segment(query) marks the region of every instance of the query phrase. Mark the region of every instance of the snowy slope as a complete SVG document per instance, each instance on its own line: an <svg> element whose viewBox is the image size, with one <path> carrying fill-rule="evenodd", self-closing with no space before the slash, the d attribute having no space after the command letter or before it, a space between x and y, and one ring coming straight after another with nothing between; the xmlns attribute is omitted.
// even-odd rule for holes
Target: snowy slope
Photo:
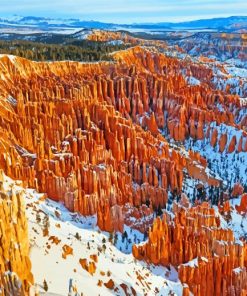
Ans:
<svg viewBox="0 0 247 296"><path fill-rule="evenodd" d="M227 151L231 138L235 135L237 139L237 144L241 135L242 131L230 126L223 124L216 126L215 121L209 126L212 128L216 128L218 131L218 139L220 139L221 134L227 133L228 137L228 142L226 145L226 149L221 154L219 151L219 147L218 143L214 148L210 144L210 139L206 138L202 140L192 141L192 139L188 139L185 144L186 150L190 148L191 149L200 152L201 155L207 159L211 171L212 171L219 177L225 181L225 185L229 188L233 187L235 183L239 182L243 185L247 183L247 155L245 152L235 153L228 153Z"/></svg>
<svg viewBox="0 0 247 296"><path fill-rule="evenodd" d="M234 236L236 240L240 240L238 239L243 238L247 239L247 215L240 215L237 211L235 207L235 206L240 204L241 200L241 197L239 197L230 200L231 210L231 214L227 222L224 217L223 217L219 214L221 218L221 225L225 227L225 228L229 228L234 232ZM218 207L216 206L214 206L215 211L218 212Z"/></svg>
<svg viewBox="0 0 247 296"><path fill-rule="evenodd" d="M226 62L228 63L217 64L213 64L212 68L214 75L212 82L216 89L223 90L224 92L227 88L230 93L239 95L240 96L246 96L247 92L247 71L246 67L247 65L243 65L237 66L238 59L230 59ZM220 69L223 65L223 70L226 73L223 73Z"/></svg>
<svg viewBox="0 0 247 296"><path fill-rule="evenodd" d="M109 241L109 234L100 231L96 225L96 218L93 216L88 218L68 212L62 205L48 199L44 199L43 194L39 194L30 189L25 189L26 203L26 210L29 226L30 255L32 263L32 270L36 283L40 290L44 292L43 287L43 281L46 280L48 287L48 293L45 295L76 295L76 291L86 296L103 295L126 295L123 288L131 295L167 295L171 292L176 293L172 295L182 295L182 286L177 277L177 273L172 267L170 271L164 267L149 265L146 263L135 260L131 253L131 246L135 239L142 241L144 236L137 231L131 231L127 226L125 229L131 242L129 244L125 239L122 243L122 235L118 233L116 245ZM96 272L92 275L82 268L79 262L80 259L86 259L91 263L90 255L97 255L99 262L95 262L96 268ZM66 256L66 260L62 257L64 244L72 248L72 254ZM15 186L20 190L24 190L9 178L6 177L5 187ZM112 290L105 287L104 283L108 283L111 278L115 284ZM100 281L102 286L97 286ZM103 244L106 247L104 252Z"/></svg>

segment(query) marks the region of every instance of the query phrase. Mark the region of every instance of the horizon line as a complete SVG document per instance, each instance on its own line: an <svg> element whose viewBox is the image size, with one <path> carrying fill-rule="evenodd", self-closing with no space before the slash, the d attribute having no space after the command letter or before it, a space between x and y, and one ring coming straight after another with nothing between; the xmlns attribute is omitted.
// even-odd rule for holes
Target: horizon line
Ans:
<svg viewBox="0 0 247 296"><path fill-rule="evenodd" d="M136 25L143 24L141 25L157 24L161 24L170 23L177 24L181 23L197 21L206 20L223 19L227 19L237 17L247 17L247 14L240 15L242 14L235 15L221 16L210 17L208 16L196 18L186 19L179 21L160 21L154 22L156 21L150 22L110 22L101 20L96 18L97 19L91 18L93 19L88 20L84 18L68 16L57 16L51 17L53 16L47 16L27 15L11 14L13 15L0 16L0 19L5 19L7 20L12 17L28 18L29 17L45 19L50 20L48 19L61 20L77 20L87 22L98 22L106 24Z"/></svg>

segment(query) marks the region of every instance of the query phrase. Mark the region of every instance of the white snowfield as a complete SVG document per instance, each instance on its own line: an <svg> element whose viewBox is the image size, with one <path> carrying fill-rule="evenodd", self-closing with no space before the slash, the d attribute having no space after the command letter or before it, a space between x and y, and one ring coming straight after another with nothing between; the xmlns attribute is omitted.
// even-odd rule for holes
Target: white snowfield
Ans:
<svg viewBox="0 0 247 296"><path fill-rule="evenodd" d="M25 190L26 213L28 218L30 249L30 256L32 264L32 271L35 279L36 285L33 290L38 289L42 295L53 296L71 296L78 295L89 296L126 295L123 289L120 285L124 286L129 295L169 295L182 295L182 285L178 278L176 270L172 266L169 270L163 267L159 266L150 265L144 262L135 260L131 252L131 247L134 241L143 241L143 234L131 229L125 225L125 229L131 242L122 241L122 234L118 233L114 239L116 245L109 241L110 235L105 232L101 232L96 225L96 216L84 217L78 214L70 213L63 205L47 199L43 199L43 194L39 194L32 189L24 189L17 185L21 182L16 182L6 177L4 184L6 190L10 189L10 186L15 186L17 190ZM86 259L91 263L90 255L97 255L99 261L95 263L97 271L92 275L82 268L79 262L80 259ZM73 251L72 255L67 255L66 260L62 257L64 245L70 246ZM105 287L104 283L107 283L111 278L115 284L112 290ZM43 283L45 279L49 288L46 293L43 289ZM43 230L47 227L49 234L43 237ZM100 280L103 286L97 286Z"/></svg>

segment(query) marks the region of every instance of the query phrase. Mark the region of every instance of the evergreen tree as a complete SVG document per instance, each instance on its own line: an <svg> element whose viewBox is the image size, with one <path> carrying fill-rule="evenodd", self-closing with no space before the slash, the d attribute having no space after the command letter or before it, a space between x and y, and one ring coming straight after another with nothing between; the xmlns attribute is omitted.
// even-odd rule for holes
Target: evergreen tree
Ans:
<svg viewBox="0 0 247 296"><path fill-rule="evenodd" d="M46 280L44 279L43 284L43 288L47 293L48 289L48 285Z"/></svg>

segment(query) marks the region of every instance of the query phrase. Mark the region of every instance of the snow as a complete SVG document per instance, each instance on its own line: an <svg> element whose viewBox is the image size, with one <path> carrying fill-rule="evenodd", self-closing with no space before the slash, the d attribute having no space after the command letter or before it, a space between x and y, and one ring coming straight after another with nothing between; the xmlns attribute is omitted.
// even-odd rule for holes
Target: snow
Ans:
<svg viewBox="0 0 247 296"><path fill-rule="evenodd" d="M132 243L126 248L126 241L122 242L122 235L118 233L116 245L109 241L110 237L108 233L100 231L96 225L96 216L84 217L76 213L71 213L61 204L44 198L44 194L38 194L34 189L24 189L20 186L22 182L13 181L9 178L5 177L4 187L7 191L12 185L17 190L25 190L26 213L28 220L30 248L30 256L32 264L32 271L34 275L36 286L42 293L43 281L46 280L48 285L48 292L44 295L55 295L59 296L68 295L73 296L77 293L70 288L76 288L78 293L83 293L84 296L105 295L125 295L124 290L120 286L123 282L127 287L128 291L131 295L131 287L133 287L138 295L168 295L172 292L176 295L182 295L182 285L178 279L177 271L173 267L169 270L161 266L156 266L140 261L135 260L131 252ZM81 267L79 260L86 258L91 262L90 255L98 254L98 260L95 274L91 275ZM137 231L124 226L130 240L134 241L134 234L141 242L143 235ZM106 284L110 278L114 281L116 290L109 290L103 284L100 288L97 284L100 279ZM65 245L71 246L73 250L73 255L67 255L66 259L62 258L63 249L61 248ZM48 226L49 232L48 236L43 236L44 220L49 221ZM51 241L52 235L61 241L57 244ZM106 247L105 251L101 248L104 243Z"/></svg>
<svg viewBox="0 0 247 296"><path fill-rule="evenodd" d="M13 96L8 96L7 100L11 105L16 106L17 104L17 100L12 97Z"/></svg>
<svg viewBox="0 0 247 296"><path fill-rule="evenodd" d="M237 76L243 78L247 78L247 69L243 68L241 68L234 66L227 66L225 67L227 71L227 72L233 76Z"/></svg>
<svg viewBox="0 0 247 296"><path fill-rule="evenodd" d="M247 68L247 62L246 60L242 60L238 58L233 58L226 60L226 64L227 63L230 65L235 66L241 68Z"/></svg>
<svg viewBox="0 0 247 296"><path fill-rule="evenodd" d="M184 266L188 266L193 268L194 267L198 267L198 258L196 258L182 265Z"/></svg>
<svg viewBox="0 0 247 296"><path fill-rule="evenodd" d="M240 204L241 198L242 197L238 197L230 200L231 210L231 217L228 222L221 216L221 224L225 225L225 227L230 228L234 233L235 239L238 240L242 237L245 237L243 238L247 239L247 215L242 215L238 213L235 207L235 206ZM215 210L218 211L217 207L215 207ZM240 240L239 242L242 244L242 243Z"/></svg>
<svg viewBox="0 0 247 296"><path fill-rule="evenodd" d="M247 107L247 97L245 98L240 98L240 105L243 107ZM242 110L240 111L245 111L245 116L247 112L246 110Z"/></svg>
<svg viewBox="0 0 247 296"><path fill-rule="evenodd" d="M212 82L215 86L215 88L221 90L225 91L228 86L230 86L230 90L229 88L230 93L240 95L238 96L243 96L247 94L247 82L242 80L241 78L237 77L222 78L218 76L214 76L212 80Z"/></svg>
<svg viewBox="0 0 247 296"><path fill-rule="evenodd" d="M121 40L112 40L107 42L106 43L106 44L111 45L121 45L125 43Z"/></svg>
<svg viewBox="0 0 247 296"><path fill-rule="evenodd" d="M227 133L228 137L228 141L225 149L222 154L219 150L218 142L215 148L210 145L210 139L206 138L202 140L198 140L195 142L190 139L186 140L184 146L188 149L190 148L194 151L198 151L201 155L207 159L209 166L211 171L213 171L217 178L225 180L228 187L232 187L236 182L240 182L242 184L247 184L247 153L243 152L237 153L228 153L227 149L232 138L235 134L237 141L237 146L240 138L242 134L242 131L230 126L223 124L217 126L215 122L210 124L211 130L215 127L218 131L218 141L222 133Z"/></svg>
<svg viewBox="0 0 247 296"><path fill-rule="evenodd" d="M20 25L12 25L8 24L8 27L1 27L1 21L0 23L0 34L5 34L5 35L5 37L9 37L6 34L11 34L10 37L10 39L12 34L13 34L24 35L22 36L32 34L34 38L36 33L37 34L46 33L48 29L46 28L41 28L35 27L31 25L26 26ZM76 33L78 30L78 28L66 27L50 27L49 29L49 33L58 34L66 34L68 35ZM29 38L28 35L27 38Z"/></svg>
<svg viewBox="0 0 247 296"><path fill-rule="evenodd" d="M239 267L232 270L234 271L232 272L236 273L240 273L244 270L243 269Z"/></svg>
<svg viewBox="0 0 247 296"><path fill-rule="evenodd" d="M199 265L198 261L198 257L195 258L190 261L181 265L185 266L188 266L192 268L198 267ZM199 258L205 262L208 262L208 259L204 257Z"/></svg>
<svg viewBox="0 0 247 296"><path fill-rule="evenodd" d="M199 179L193 178L188 175L188 172L186 168L183 169L184 177L184 178L182 190L189 198L195 197L197 185L204 183L205 188L207 189L208 185L207 183L203 182ZM199 151L200 147L199 149L195 148L196 146L192 145L193 140L189 139L184 142L184 147L180 145L173 139L169 139L169 147L170 147L175 150L181 155L186 158L190 158L188 151L188 146L192 150L201 152L199 154L203 155L202 151ZM193 163L196 166L200 168L206 172L209 178L210 177L215 178L221 181L222 181L222 179L220 175L216 173L214 169L209 169L208 167L204 168L202 167L200 163L194 160ZM169 192L169 196L172 200L172 196ZM186 147L186 149L183 148Z"/></svg>
<svg viewBox="0 0 247 296"><path fill-rule="evenodd" d="M194 77L192 76L188 76L190 77L186 77L186 82L190 85L195 86L196 85L200 85L200 81Z"/></svg>
<svg viewBox="0 0 247 296"><path fill-rule="evenodd" d="M236 59L232 59L230 60L229 60L225 63L219 63L213 64L212 68L214 75L212 82L215 86L217 89L225 91L228 87L230 87L229 91L233 94L237 94L240 96L246 96L247 92L247 63L245 66L237 61ZM224 74L221 70L223 66L223 70L225 72Z"/></svg>
<svg viewBox="0 0 247 296"><path fill-rule="evenodd" d="M73 37L74 37L79 40L86 40L93 32L94 31L90 30L84 29L86 30L81 30L79 31L74 34L73 33Z"/></svg>
<svg viewBox="0 0 247 296"><path fill-rule="evenodd" d="M51 201L47 200L31 207L27 210L31 229L31 240L33 244L31 251L31 258L33 265L33 271L37 282L41 285L46 277L50 292L57 293L61 295L67 295L69 284L69 279L72 279L73 285L77 286L78 290L86 295L98 295L99 291L103 295L112 295L112 292L105 287L98 287L97 283L100 278L105 284L111 277L116 284L126 283L129 287L134 287L138 295L143 295L144 292L155 295L154 291L155 287L162 287L166 281L164 277L165 270L163 267L163 275L158 276L152 273L147 264L140 262L136 262L131 254L126 254L122 252L109 241L109 234L100 231L95 225L96 221L95 217L91 217L87 218L69 213L62 205L58 205ZM54 235L62 240L62 244L52 246L49 251L46 247L48 239L41 236L35 239L37 230L41 235L40 224L38 227L35 221L35 209L39 204L43 212L49 213L50 227L50 235ZM105 239L106 250L105 253L101 252L99 254L96 272L92 277L87 271L83 270L79 263L79 258L89 258L90 255L98 253L98 248L101 248ZM61 246L64 244L70 245L73 249L73 256L67 256L66 260L61 257L62 251ZM136 283L139 274L150 283L150 289L145 285L138 287ZM179 294L181 290L180 284L171 282L168 286ZM62 214L58 220L53 213L56 208ZM119 286L119 292L113 293L116 295L125 295ZM100 274L100 271L112 273L110 276ZM75 238L77 232L81 237L81 242ZM165 291L167 296L170 289L169 288ZM60 228L55 227L59 222ZM90 250L88 250L88 242L90 245ZM117 245L120 249L121 242ZM129 228L126 232L130 233ZM128 248L127 252L131 251Z"/></svg>

